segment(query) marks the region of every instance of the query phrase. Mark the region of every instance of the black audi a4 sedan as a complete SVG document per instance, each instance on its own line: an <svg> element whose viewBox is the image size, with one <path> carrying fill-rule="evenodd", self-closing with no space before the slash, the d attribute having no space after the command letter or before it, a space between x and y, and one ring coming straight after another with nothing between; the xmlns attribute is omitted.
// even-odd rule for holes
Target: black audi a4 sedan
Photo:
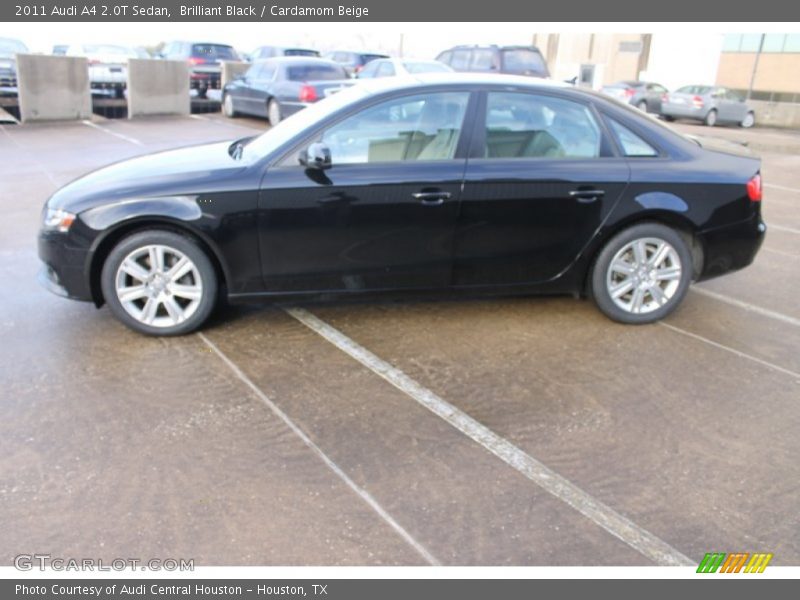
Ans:
<svg viewBox="0 0 800 600"><path fill-rule="evenodd" d="M39 243L43 283L60 295L107 305L122 322L138 331L155 335L185 334L202 326L220 297L236 302L281 298L340 297L379 292L419 294L439 290L472 294L559 293L591 296L606 316L624 323L649 323L668 315L683 299L690 284L751 264L766 234L759 209L762 192L759 159L737 153L737 146L703 146L629 106L592 92L516 76L440 74L371 80L338 93L302 111L257 137L168 151L119 162L78 179L56 192L45 204Z"/></svg>

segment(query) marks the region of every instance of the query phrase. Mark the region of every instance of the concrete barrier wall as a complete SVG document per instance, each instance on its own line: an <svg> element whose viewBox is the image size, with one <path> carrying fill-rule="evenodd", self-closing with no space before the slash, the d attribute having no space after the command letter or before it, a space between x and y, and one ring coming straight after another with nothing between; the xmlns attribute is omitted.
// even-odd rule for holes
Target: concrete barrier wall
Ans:
<svg viewBox="0 0 800 600"><path fill-rule="evenodd" d="M128 103L128 118L137 116L175 114L186 115L190 114L189 75L188 64L184 61L145 59L130 59L128 65L128 81L127 85Z"/></svg>
<svg viewBox="0 0 800 600"><path fill-rule="evenodd" d="M223 87L237 77L244 74L249 69L251 64L246 62L228 61L222 61L221 86Z"/></svg>
<svg viewBox="0 0 800 600"><path fill-rule="evenodd" d="M17 68L19 108L22 121L89 119L92 114L91 96L87 60L82 57L76 57L18 54L16 58Z"/></svg>
<svg viewBox="0 0 800 600"><path fill-rule="evenodd" d="M800 104L794 103L780 103L764 101L749 100L748 104L752 107L755 112L756 120L756 125L779 127L796 128L800 128Z"/></svg>

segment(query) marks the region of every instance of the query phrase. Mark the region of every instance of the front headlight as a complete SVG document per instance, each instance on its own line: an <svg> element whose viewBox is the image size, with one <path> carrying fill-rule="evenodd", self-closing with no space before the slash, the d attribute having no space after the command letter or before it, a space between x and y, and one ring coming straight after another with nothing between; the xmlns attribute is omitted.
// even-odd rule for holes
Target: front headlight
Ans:
<svg viewBox="0 0 800 600"><path fill-rule="evenodd" d="M76 217L75 215L61 209L54 209L47 207L44 212L43 217L43 227L45 230L54 231L65 233L69 230Z"/></svg>

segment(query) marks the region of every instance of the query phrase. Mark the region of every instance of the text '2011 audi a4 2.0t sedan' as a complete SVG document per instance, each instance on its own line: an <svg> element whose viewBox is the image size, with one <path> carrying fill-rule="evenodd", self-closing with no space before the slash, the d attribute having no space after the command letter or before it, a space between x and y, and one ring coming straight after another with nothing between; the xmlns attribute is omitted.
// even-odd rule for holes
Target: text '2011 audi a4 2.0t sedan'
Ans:
<svg viewBox="0 0 800 600"><path fill-rule="evenodd" d="M158 335L183 334L202 326L222 292L231 302L293 297L345 296L370 292L563 293L590 296L608 317L624 323L650 323L667 315L683 300L690 283L741 268L752 262L766 234L760 211L761 189L760 161L734 146L715 147L683 136L637 110L599 94L539 80L504 75L438 74L371 80L325 98L257 137L185 148L131 159L100 169L60 189L45 204L39 245L44 285L64 296L107 305L122 322L141 332Z"/></svg>

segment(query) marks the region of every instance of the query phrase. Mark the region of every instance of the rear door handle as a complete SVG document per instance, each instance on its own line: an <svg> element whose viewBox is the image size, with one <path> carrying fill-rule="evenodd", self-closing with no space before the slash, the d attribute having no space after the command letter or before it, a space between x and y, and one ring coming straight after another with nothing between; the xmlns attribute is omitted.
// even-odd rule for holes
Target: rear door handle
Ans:
<svg viewBox="0 0 800 600"><path fill-rule="evenodd" d="M593 202L604 196L605 192L604 190L599 190L591 189L589 190L574 190L569 192L570 196L578 199L579 202L584 203L588 203Z"/></svg>
<svg viewBox="0 0 800 600"><path fill-rule="evenodd" d="M443 204L445 200L449 199L452 195L448 192L433 191L429 192L421 192L413 193L412 196L415 199L420 200L421 204L429 206L435 206Z"/></svg>

